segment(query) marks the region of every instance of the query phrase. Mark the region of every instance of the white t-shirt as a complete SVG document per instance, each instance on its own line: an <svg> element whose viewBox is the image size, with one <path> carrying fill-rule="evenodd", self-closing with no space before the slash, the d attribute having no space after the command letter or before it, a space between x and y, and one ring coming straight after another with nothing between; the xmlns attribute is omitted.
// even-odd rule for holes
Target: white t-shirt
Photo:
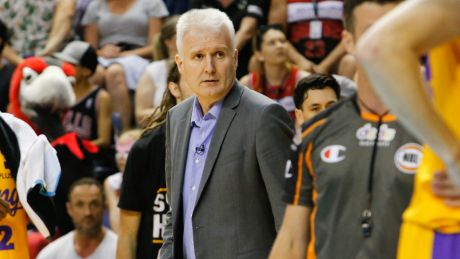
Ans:
<svg viewBox="0 0 460 259"><path fill-rule="evenodd" d="M37 259L57 259L61 258L70 259L82 259L77 254L74 248L74 239L75 231L72 231L67 234L59 238L48 245L38 254ZM109 229L105 228L105 235L103 240L92 254L85 259L111 259L116 257L116 253L117 235Z"/></svg>
<svg viewBox="0 0 460 259"><path fill-rule="evenodd" d="M153 107L158 107L161 103L164 93L167 87L167 79L169 71L169 61L166 59L162 59L164 60L155 61L147 66L146 71L149 75L151 80L156 88L154 96L152 98Z"/></svg>

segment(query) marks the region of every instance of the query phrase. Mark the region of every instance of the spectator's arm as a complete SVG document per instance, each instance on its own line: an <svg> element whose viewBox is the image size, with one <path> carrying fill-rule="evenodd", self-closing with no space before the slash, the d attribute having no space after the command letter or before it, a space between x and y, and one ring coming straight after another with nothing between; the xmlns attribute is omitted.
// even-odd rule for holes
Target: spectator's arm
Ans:
<svg viewBox="0 0 460 259"><path fill-rule="evenodd" d="M285 0L272 0L270 6L270 8L268 18L268 23L271 24L281 24L285 30L287 27L287 1Z"/></svg>
<svg viewBox="0 0 460 259"><path fill-rule="evenodd" d="M342 57L346 54L346 50L345 47L341 41L326 57L321 63L315 66L314 65L314 70L316 73L331 74L331 70L334 65L334 64L338 64L338 63Z"/></svg>
<svg viewBox="0 0 460 259"><path fill-rule="evenodd" d="M292 63L296 64L299 68L308 72L314 72L313 69L315 64L306 58L296 50L292 43L288 42L287 46L288 50L288 56Z"/></svg>
<svg viewBox="0 0 460 259"><path fill-rule="evenodd" d="M12 64L17 65L23 61L23 58L14 51L12 47L7 44L6 44L2 54L2 56L6 59Z"/></svg>
<svg viewBox="0 0 460 259"><path fill-rule="evenodd" d="M248 87L249 81L249 74L244 76L239 80L241 84L247 87Z"/></svg>
<svg viewBox="0 0 460 259"><path fill-rule="evenodd" d="M257 28L258 22L258 21L255 17L249 16L247 16L242 19L240 27L235 36L236 49L240 50L244 47L247 42L251 40L255 33Z"/></svg>
<svg viewBox="0 0 460 259"><path fill-rule="evenodd" d="M92 23L84 26L84 37L85 41L89 43L95 50L99 49L99 35L98 28L96 23Z"/></svg>
<svg viewBox="0 0 460 259"><path fill-rule="evenodd" d="M97 117L98 119L97 123L98 125L98 138L90 142L99 147L105 147L110 145L111 139L111 132L112 128L111 119L111 100L110 96L106 90L100 90L98 97Z"/></svg>
<svg viewBox="0 0 460 259"><path fill-rule="evenodd" d="M119 259L136 259L137 240L137 236L139 228L141 217L141 212L120 209L120 225L118 239L117 243L116 258Z"/></svg>
<svg viewBox="0 0 460 259"><path fill-rule="evenodd" d="M446 0L415 0L403 3L372 26L357 45L358 57L378 93L393 112L399 117L401 122L423 142L431 146L434 150L446 164L449 175L456 184L460 187L460 145L459 141L452 131L435 110L424 88L419 65L419 57L430 49L444 42L451 40L460 34L460 17L457 12L460 8L460 1ZM407 29L407 24L411 24L410 30Z"/></svg>
<svg viewBox="0 0 460 259"><path fill-rule="evenodd" d="M119 233L119 228L120 210L117 206L118 201L118 197L113 189L110 185L108 180L107 178L104 182L104 191L105 193L108 206L109 217L110 227L115 233Z"/></svg>
<svg viewBox="0 0 460 259"><path fill-rule="evenodd" d="M66 38L68 37L72 27L73 18L76 10L76 0L59 0L56 5L53 16L51 31L48 38L45 48L39 53L39 56L48 56L57 51Z"/></svg>
<svg viewBox="0 0 460 259"><path fill-rule="evenodd" d="M295 259L306 259L307 246L309 242L309 235L310 221L309 219L311 211L310 207L291 205L287 205L282 225L272 248L269 259L282 259L286 258Z"/></svg>
<svg viewBox="0 0 460 259"><path fill-rule="evenodd" d="M152 41L155 34L159 33L162 25L162 19L158 18L151 17L149 21L149 27L148 42L145 46L140 48L127 51L120 52L120 56L135 55L150 59L152 58L152 54L153 50L152 45Z"/></svg>
<svg viewBox="0 0 460 259"><path fill-rule="evenodd" d="M156 88L149 75L147 71L145 71L139 80L135 93L135 115L137 124L141 126L141 122L148 116L151 115L155 108L153 105L153 99L155 94Z"/></svg>

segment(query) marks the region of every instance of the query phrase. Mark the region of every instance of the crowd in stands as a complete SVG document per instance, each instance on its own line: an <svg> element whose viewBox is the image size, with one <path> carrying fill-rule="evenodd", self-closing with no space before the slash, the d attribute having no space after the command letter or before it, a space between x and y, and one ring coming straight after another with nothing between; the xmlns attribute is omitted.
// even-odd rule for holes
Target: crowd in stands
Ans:
<svg viewBox="0 0 460 259"><path fill-rule="evenodd" d="M61 123L56 130L42 130L57 151L62 170L61 182L56 191L57 233L49 240L43 238L31 223L28 227L29 258L156 258L162 244L170 206L167 197L165 170L168 111L188 98L194 98L195 91L184 81L181 68L176 65L184 59L178 51L177 24L182 14L192 9L216 8L224 12L231 20L235 30L233 47L238 50L236 77L242 85L275 101L290 115L294 144L293 155L287 163L285 175L288 179L284 201L288 206L271 258L291 258L283 249L292 244L286 242L298 234L302 236L300 250L310 256L323 255L327 258L340 258L340 253L348 248L347 259L363 252L365 258L395 258L401 215L408 204L412 193L412 178L421 157L411 157L418 161L405 161L405 155L420 155L419 142L403 129L376 96L355 57L356 42L364 31L380 17L401 2L396 0L381 4L376 1L354 0L5 0L0 0L0 113L8 113L12 102L11 85L14 70L30 57L41 57L53 64L71 64L76 72L71 80L76 104L58 115ZM366 219L375 226L377 252L364 247L363 242L336 244L356 227L365 230ZM345 147L357 137L356 152L343 168L356 180L363 171L365 180L357 180L359 184L351 183L344 174L332 176L334 164L345 159ZM309 234L302 232L315 227L315 223L331 226L352 224L347 228L339 228L335 237L327 236L328 228L312 230ZM68 133L73 134L76 145L85 156L80 159L68 143ZM338 215L345 212L350 219L355 212L359 214L356 222L341 222ZM43 118L34 120L41 127L54 117L45 112ZM361 196L347 209L339 209L353 195ZM364 213L372 208L382 213L376 217ZM321 248L314 247L316 233L320 236ZM371 192L389 191L393 194L378 196ZM390 219L390 226L383 229L379 224ZM385 184L371 185L375 176ZM340 199L334 198L333 187L340 192ZM196 153L205 152L204 147L197 146ZM401 144L414 144L402 151ZM383 176L382 170L388 170L391 176ZM353 234L359 240L362 232ZM377 14L366 20L368 13Z"/></svg>

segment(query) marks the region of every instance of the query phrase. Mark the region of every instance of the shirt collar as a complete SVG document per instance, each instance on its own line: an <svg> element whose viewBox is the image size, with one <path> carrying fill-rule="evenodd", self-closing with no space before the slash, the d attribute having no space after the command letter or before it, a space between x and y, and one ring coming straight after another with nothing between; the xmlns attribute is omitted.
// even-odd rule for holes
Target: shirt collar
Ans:
<svg viewBox="0 0 460 259"><path fill-rule="evenodd" d="M208 112L207 114L203 115L202 113L202 109L200 105L197 97L195 95L193 103L193 107L191 119L191 125L200 127L201 123L203 120L216 119L218 118L223 104L223 99L220 101L214 104Z"/></svg>

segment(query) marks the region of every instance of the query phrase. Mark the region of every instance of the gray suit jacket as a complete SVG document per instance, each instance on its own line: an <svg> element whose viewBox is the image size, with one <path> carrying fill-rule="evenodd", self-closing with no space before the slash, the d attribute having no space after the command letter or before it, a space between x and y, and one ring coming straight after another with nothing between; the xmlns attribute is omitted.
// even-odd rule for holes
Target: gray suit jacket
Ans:
<svg viewBox="0 0 460 259"><path fill-rule="evenodd" d="M225 98L210 146L197 196L196 206L192 215L194 244L197 259L207 259L246 258L254 259L267 257L282 220L285 206L282 200L284 181L284 169L290 153L290 145L293 134L293 125L288 113L279 105L270 99L235 82L233 88ZM183 222L182 217L182 188L191 128L191 118L193 98L190 98L168 112L166 135L166 180L171 211L164 235L165 241L160 253L160 258L181 258Z"/></svg>

